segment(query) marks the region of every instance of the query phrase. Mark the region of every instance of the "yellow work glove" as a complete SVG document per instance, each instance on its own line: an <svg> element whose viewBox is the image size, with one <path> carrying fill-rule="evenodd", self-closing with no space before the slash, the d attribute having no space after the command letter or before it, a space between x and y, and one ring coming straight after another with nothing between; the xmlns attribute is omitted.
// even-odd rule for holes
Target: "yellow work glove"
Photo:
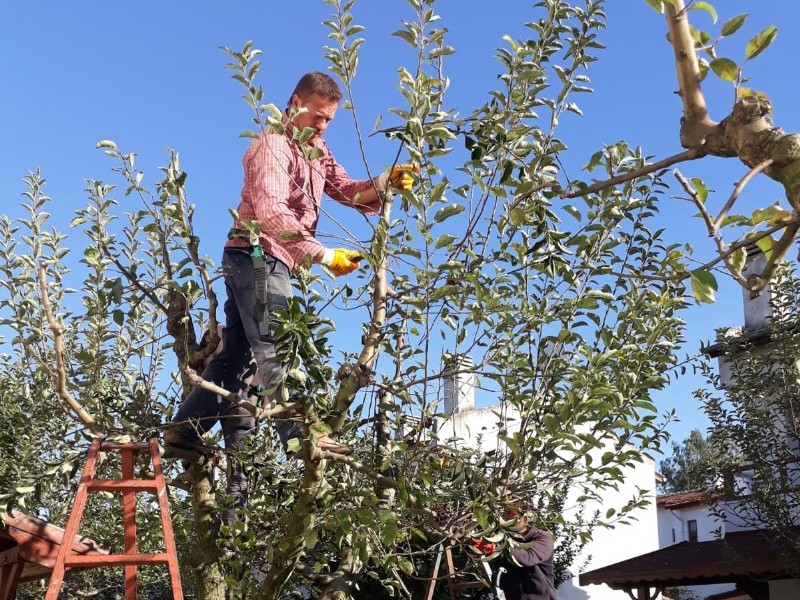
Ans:
<svg viewBox="0 0 800 600"><path fill-rule="evenodd" d="M379 181L379 187L382 191L386 189L387 184L400 191L410 191L414 182L414 178L413 173L419 173L420 169L418 165L410 164L400 164L394 166L388 171L382 174Z"/></svg>
<svg viewBox="0 0 800 600"><path fill-rule="evenodd" d="M359 265L359 261L363 258L358 251L350 250L343 248L334 248L336 249L325 248L322 258L320 262L331 270L335 276L340 276L348 274L357 269Z"/></svg>

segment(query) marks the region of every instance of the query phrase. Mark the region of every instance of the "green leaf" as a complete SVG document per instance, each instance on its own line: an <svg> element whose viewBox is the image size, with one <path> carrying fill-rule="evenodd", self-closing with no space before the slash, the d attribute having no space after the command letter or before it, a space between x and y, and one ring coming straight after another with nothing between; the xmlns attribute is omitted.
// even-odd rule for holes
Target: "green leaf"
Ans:
<svg viewBox="0 0 800 600"><path fill-rule="evenodd" d="M312 529L309 529L304 532L304 536L305 544L307 548L312 549L316 546L318 540L318 536L317 532Z"/></svg>
<svg viewBox="0 0 800 600"><path fill-rule="evenodd" d="M455 204L450 204L438 210L434 216L434 221L438 223L443 221L466 210L462 204Z"/></svg>
<svg viewBox="0 0 800 600"><path fill-rule="evenodd" d="M734 82L738 76L739 68L733 60L726 58L717 58L711 61L710 66L711 70L722 79L727 81Z"/></svg>
<svg viewBox="0 0 800 600"><path fill-rule="evenodd" d="M744 23L749 14L746 13L742 13L735 16L725 22L722 27L721 31L721 35L728 36L736 32Z"/></svg>
<svg viewBox="0 0 800 600"><path fill-rule="evenodd" d="M712 273L706 270L698 269L690 272L691 286L695 300L699 303L711 303L715 302L715 293L718 289L718 285L716 279Z"/></svg>
<svg viewBox="0 0 800 600"><path fill-rule="evenodd" d="M777 35L777 28L774 26L768 26L748 42L745 52L745 58L749 60L755 57L768 47L774 40Z"/></svg>
<svg viewBox="0 0 800 600"><path fill-rule="evenodd" d="M659 12L663 12L663 5L661 1L662 0L646 0L647 4L651 6L651 7Z"/></svg>
<svg viewBox="0 0 800 600"><path fill-rule="evenodd" d="M756 225L765 221L769 221L769 225L774 225L782 221L790 220L792 217L791 213L780 206L779 203L777 203L764 209L758 209L753 212L750 220L753 225Z"/></svg>
<svg viewBox="0 0 800 600"><path fill-rule="evenodd" d="M716 23L718 19L717 11L712 5L707 2L701 1L702 2L697 2L690 6L690 10L703 10L707 12L711 15L713 23Z"/></svg>
<svg viewBox="0 0 800 600"><path fill-rule="evenodd" d="M645 0L651 7L660 12L663 13L664 8L664 4L669 4L675 7L675 0Z"/></svg>
<svg viewBox="0 0 800 600"><path fill-rule="evenodd" d="M291 438L287 443L287 451L291 453L296 453L300 451L301 447L301 442L299 438Z"/></svg>
<svg viewBox="0 0 800 600"><path fill-rule="evenodd" d="M526 216L524 211L519 208L515 208L510 211L509 216L511 221L514 226L518 227L524 224L526 220Z"/></svg>
<svg viewBox="0 0 800 600"><path fill-rule="evenodd" d="M766 259L769 260L771 256L774 244L774 239L770 236L766 236L756 241L756 245L761 249L764 254Z"/></svg>
<svg viewBox="0 0 800 600"><path fill-rule="evenodd" d="M708 190L705 184L701 179L697 178L692 178L691 181L701 203L705 204L708 194Z"/></svg>
<svg viewBox="0 0 800 600"><path fill-rule="evenodd" d="M440 236L437 240L435 247L437 249L447 246L456 240L456 236L448 234Z"/></svg>
<svg viewBox="0 0 800 600"><path fill-rule="evenodd" d="M735 250L730 256L730 261L732 266L736 269L740 271L745 267L747 256L746 250L742 247Z"/></svg>

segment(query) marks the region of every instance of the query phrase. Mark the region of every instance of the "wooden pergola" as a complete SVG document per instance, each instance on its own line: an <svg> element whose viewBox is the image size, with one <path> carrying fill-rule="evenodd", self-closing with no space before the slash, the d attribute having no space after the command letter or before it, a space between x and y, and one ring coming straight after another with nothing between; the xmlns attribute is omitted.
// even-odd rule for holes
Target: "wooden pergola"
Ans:
<svg viewBox="0 0 800 600"><path fill-rule="evenodd" d="M36 518L25 515L17 510L4 516L0 536L0 600L15 600L19 584L26 582L50 577L56 556L63 541L64 533L63 529ZM72 549L75 554L86 555L106 555L110 553L109 549L89 538L77 536L72 542Z"/></svg>
<svg viewBox="0 0 800 600"><path fill-rule="evenodd" d="M739 591L746 593L753 600L769 600L769 586L767 582L771 580L792 578L781 567L780 553L768 531L760 530L730 532L722 539L700 542L682 542L636 557L580 574L579 581L581 586L589 584L605 584L614 589L626 591L633 600L654 600L665 588L720 583L734 583Z"/></svg>

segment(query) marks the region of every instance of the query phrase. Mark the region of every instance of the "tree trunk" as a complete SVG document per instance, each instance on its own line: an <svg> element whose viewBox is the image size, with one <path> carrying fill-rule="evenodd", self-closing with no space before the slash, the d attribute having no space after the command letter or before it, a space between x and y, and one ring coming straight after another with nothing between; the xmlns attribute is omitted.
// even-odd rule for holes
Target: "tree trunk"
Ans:
<svg viewBox="0 0 800 600"><path fill-rule="evenodd" d="M225 600L226 594L225 578L221 566L221 550L216 546L219 533L218 508L212 486L213 466L209 460L199 459L191 467L189 472L193 482L193 490L194 520L196 539L191 550L190 561L199 600Z"/></svg>

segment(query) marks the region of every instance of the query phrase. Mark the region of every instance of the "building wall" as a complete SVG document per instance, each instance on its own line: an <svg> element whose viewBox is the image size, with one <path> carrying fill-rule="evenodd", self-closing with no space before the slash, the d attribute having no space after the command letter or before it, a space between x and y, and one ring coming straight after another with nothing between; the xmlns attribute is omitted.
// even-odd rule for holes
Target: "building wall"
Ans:
<svg viewBox="0 0 800 600"><path fill-rule="evenodd" d="M654 498L651 493L649 506L633 512L635 519L630 525L621 525L612 529L596 528L592 542L588 545L571 570L574 576L572 580L566 582L558 590L558 600L631 600L626 592L612 589L605 585L591 585L581 588L578 584L578 576L579 572L598 568L650 552L658 549L658 522ZM604 501L601 505L585 507L590 510L599 508L603 514L607 508L622 506L636 494L638 488L653 490L655 479L655 464L648 459L637 467L625 470L624 482L617 491L609 490L603 492Z"/></svg>
<svg viewBox="0 0 800 600"><path fill-rule="evenodd" d="M675 509L665 509L659 508L657 512L659 547L661 548L689 540L689 520L697 521L698 542L710 541L717 538L717 532L723 535L726 531L726 524L713 516L708 506L701 505ZM702 599L709 596L735 590L735 584L715 584L700 586L687 586L686 589ZM676 538L673 543L673 530Z"/></svg>

